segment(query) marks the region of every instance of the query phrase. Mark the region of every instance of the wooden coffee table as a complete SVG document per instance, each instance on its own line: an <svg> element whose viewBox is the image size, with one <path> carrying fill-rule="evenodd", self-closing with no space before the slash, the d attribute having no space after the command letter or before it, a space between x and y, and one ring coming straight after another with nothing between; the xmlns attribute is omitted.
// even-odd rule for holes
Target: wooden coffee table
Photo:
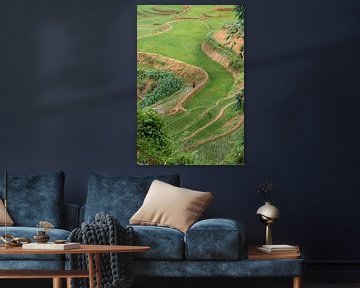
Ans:
<svg viewBox="0 0 360 288"><path fill-rule="evenodd" d="M101 259L100 254L105 253L116 253L139 252L149 251L150 247L144 246L134 246L112 245L81 245L79 249L63 250L25 250L20 247L6 248L0 248L0 254L9 255L42 254L87 254L88 258L88 270L0 270L0 279L20 279L43 278L53 278L53 288L58 288L62 287L62 279L66 278L69 285L71 278L89 278L89 288L95 288L95 281L93 275L95 274L96 282L98 288L102 288L101 279Z"/></svg>

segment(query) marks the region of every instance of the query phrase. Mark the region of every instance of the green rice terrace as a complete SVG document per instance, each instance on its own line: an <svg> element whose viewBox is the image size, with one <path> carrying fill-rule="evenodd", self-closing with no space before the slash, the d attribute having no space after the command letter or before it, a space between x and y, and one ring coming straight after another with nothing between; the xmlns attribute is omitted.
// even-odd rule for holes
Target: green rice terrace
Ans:
<svg viewBox="0 0 360 288"><path fill-rule="evenodd" d="M137 5L137 91L137 163L141 165L239 165L244 164L244 72L243 7L230 5Z"/></svg>

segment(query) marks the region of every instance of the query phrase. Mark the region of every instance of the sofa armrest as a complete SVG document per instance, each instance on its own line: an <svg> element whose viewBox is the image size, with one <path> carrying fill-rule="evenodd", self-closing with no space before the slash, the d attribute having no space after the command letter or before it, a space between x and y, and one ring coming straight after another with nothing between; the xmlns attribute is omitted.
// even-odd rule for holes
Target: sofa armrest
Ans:
<svg viewBox="0 0 360 288"><path fill-rule="evenodd" d="M196 222L186 233L185 238L185 258L189 260L234 260L239 258L242 253L245 240L245 230L243 225L237 220L220 218L215 218L213 219L207 219Z"/></svg>
<svg viewBox="0 0 360 288"><path fill-rule="evenodd" d="M63 209L63 228L70 231L78 227L79 227L79 206L74 204L64 204Z"/></svg>

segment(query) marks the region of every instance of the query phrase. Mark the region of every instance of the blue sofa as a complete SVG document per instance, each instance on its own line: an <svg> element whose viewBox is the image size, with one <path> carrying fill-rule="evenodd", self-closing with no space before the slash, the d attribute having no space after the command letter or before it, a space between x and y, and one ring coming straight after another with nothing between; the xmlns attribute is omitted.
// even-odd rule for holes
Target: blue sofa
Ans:
<svg viewBox="0 0 360 288"><path fill-rule="evenodd" d="M240 222L230 219L205 219L194 223L185 234L173 228L153 226L133 226L134 232L135 244L151 246L151 250L144 253L135 253L135 276L166 277L297 277L302 275L303 259L283 260L259 260L255 261L246 259L245 238L245 229ZM35 227L40 220L47 220L57 227L48 231L52 240L67 238L71 230L78 226L84 221L89 222L93 221L96 213L104 211L116 217L120 224L127 227L131 217L140 207L153 180L157 179L176 186L180 185L179 175L167 175L143 177L124 177L93 174L89 176L88 192L85 204L80 209L75 205L63 205L64 179L64 174L60 171L25 177L9 177L8 202L9 213L16 225L8 229L8 233L12 234L16 237L25 237L32 238L39 229ZM55 255L0 255L0 269L65 269L64 257ZM4 228L0 226L0 233L4 234ZM0 176L0 183L4 180ZM1 196L4 193L0 188Z"/></svg>
<svg viewBox="0 0 360 288"><path fill-rule="evenodd" d="M41 228L36 227L37 223L44 220L48 221L55 225L55 229L48 229L49 240L67 239L71 230L77 226L79 221L78 216L79 207L77 205L63 204L64 184L65 177L63 171L52 172L28 176L8 176L8 213L14 222L14 226L8 227L7 232L15 237L25 237L31 239ZM0 255L0 269L64 269L65 257L62 255ZM4 197L3 185L0 185L0 193L2 200ZM5 235L5 229L3 225L0 228L0 235ZM0 176L0 183L3 183L3 176Z"/></svg>
<svg viewBox="0 0 360 288"><path fill-rule="evenodd" d="M135 274L139 276L162 277L297 277L302 275L303 259L281 260L259 260L255 261L246 259L245 238L245 229L240 222L230 219L205 219L193 224L185 234L175 229L155 226L133 226L135 237L135 245L147 245L151 247L150 251L143 253L135 253ZM122 226L129 226L129 219L140 207L153 180L157 179L176 186L180 185L179 175L167 175L144 177L130 177L108 176L96 174L89 175L87 200L80 210L80 221L92 221L95 214L99 212L104 211L116 217Z"/></svg>

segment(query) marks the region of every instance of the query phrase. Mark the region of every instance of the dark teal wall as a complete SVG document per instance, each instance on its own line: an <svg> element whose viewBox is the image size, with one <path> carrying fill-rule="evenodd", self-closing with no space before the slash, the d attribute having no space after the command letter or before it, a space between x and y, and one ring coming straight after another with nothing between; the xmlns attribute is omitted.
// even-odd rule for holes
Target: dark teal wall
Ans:
<svg viewBox="0 0 360 288"><path fill-rule="evenodd" d="M80 1L0 0L0 170L8 170L11 175L20 175L63 168L66 174L66 201L81 204L86 198L87 174L93 171L118 175L145 175L178 172L182 178L182 185L190 188L215 192L215 199L206 216L237 218L246 224L250 242L259 243L262 238L263 227L256 218L256 210L262 203L252 190L253 181L264 178L272 180L281 186L273 202L281 209L282 217L274 227L274 240L281 243L301 243L309 260L360 260L360 252L356 249L359 238L357 214L359 202L359 131L360 79L360 2L356 0L300 1L283 0L275 1L244 1L246 8L246 161L245 167L136 167L136 4L147 2L134 0ZM165 3L190 3L182 0L170 0ZM217 3L198 0L192 4ZM154 0L151 4L161 4L161 0Z"/></svg>

